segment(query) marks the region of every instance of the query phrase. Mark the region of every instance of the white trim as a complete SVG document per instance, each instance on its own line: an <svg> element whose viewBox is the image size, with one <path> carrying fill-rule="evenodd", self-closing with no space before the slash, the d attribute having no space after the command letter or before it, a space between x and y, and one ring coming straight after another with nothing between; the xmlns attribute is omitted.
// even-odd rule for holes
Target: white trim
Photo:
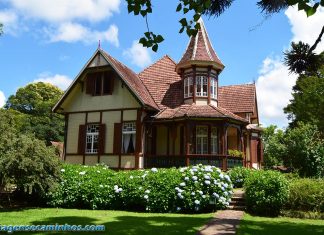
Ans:
<svg viewBox="0 0 324 235"><path fill-rule="evenodd" d="M200 27L202 32L204 42L207 53L210 59L213 60L212 56L209 49L207 42L206 33L206 31L203 20L202 19L201 17L198 21L200 23Z"/></svg>

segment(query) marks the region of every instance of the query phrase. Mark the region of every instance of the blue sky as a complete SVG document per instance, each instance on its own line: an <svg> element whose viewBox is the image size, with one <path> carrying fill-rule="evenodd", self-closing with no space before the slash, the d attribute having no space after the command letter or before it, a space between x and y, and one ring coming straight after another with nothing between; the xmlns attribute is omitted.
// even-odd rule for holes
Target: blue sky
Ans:
<svg viewBox="0 0 324 235"><path fill-rule="evenodd" d="M180 59L187 45L189 38L184 34L179 34L180 25L177 21L183 17L175 11L177 1L161 1L153 0L153 14L149 16L149 25L151 30L164 36L165 40L159 47L158 53L153 53L137 44L138 40L146 30L144 18L128 15L126 1L122 0L12 0L0 0L0 22L4 23L4 34L0 38L0 105L20 87L34 81L44 81L54 83L64 90L97 48L99 38L101 42L101 47L113 56L138 72L167 53L176 61ZM292 8L266 19L255 5L255 1L242 1L235 2L224 14L217 18L203 17L210 38L216 52L226 67L220 77L220 85L248 83L255 81L257 85L258 102L261 121L265 126L273 123L283 127L288 124L282 109L288 102L290 98L291 88L295 81L296 76L288 74L287 69L282 63L282 53L289 45L292 40L303 40L311 44L315 41L324 20L324 10L320 9L316 15L307 19L304 13ZM323 42L318 49L324 50Z"/></svg>

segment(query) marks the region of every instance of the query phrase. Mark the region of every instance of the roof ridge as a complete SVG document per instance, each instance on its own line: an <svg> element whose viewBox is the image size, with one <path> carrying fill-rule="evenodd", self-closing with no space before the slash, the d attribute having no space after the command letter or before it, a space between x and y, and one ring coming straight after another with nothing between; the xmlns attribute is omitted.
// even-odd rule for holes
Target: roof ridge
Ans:
<svg viewBox="0 0 324 235"><path fill-rule="evenodd" d="M255 83L246 83L242 84L233 84L229 85L219 86L219 88L227 87L238 86L254 86L255 88Z"/></svg>
<svg viewBox="0 0 324 235"><path fill-rule="evenodd" d="M161 61L165 58L167 58L172 61L176 66L177 63L168 55L166 54L159 59L145 68L140 72L139 71L138 76L141 76L139 75L145 72L145 71L149 69L153 66Z"/></svg>

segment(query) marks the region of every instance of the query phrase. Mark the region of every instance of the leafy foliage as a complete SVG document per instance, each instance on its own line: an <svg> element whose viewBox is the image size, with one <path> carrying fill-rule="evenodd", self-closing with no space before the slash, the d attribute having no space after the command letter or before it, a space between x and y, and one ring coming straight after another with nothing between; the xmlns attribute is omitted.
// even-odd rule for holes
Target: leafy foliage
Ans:
<svg viewBox="0 0 324 235"><path fill-rule="evenodd" d="M233 187L236 188L242 188L244 183L246 179L253 170L248 168L242 167L234 167L236 168L232 168L228 173L233 184Z"/></svg>
<svg viewBox="0 0 324 235"><path fill-rule="evenodd" d="M176 8L176 12L181 12L182 15L186 16L190 15L190 17L184 17L179 20L181 27L179 33L186 32L188 36L195 36L200 28L199 19L202 15L212 16L217 17L221 15L226 9L230 7L234 0L178 0L179 2ZM151 0L127 0L128 12L136 15L140 15L146 19L147 31L139 42L145 47L152 47L152 50L156 52L158 49L158 44L162 42L164 39L162 35L157 35L149 30L147 15L153 11ZM271 14L276 13L291 6L298 4L298 9L305 11L308 17L315 14L317 9L320 5L324 7L324 0L317 1L303 0L261 0L256 3L261 10L267 14Z"/></svg>
<svg viewBox="0 0 324 235"><path fill-rule="evenodd" d="M244 157L244 152L237 150L233 149L229 149L228 152L228 154L235 157L242 158Z"/></svg>
<svg viewBox="0 0 324 235"><path fill-rule="evenodd" d="M281 173L273 171L265 171L259 170L251 173L247 178L244 184L246 198L246 202L247 208L249 212L254 214L268 216L275 216L279 215L280 211L283 207L287 200L289 191L288 181Z"/></svg>
<svg viewBox="0 0 324 235"><path fill-rule="evenodd" d="M270 126L263 129L262 137L264 149L264 167L269 169L273 167L274 166L282 165L283 163L283 159L285 155L286 151L286 146L284 141L285 139L283 130L279 129L274 125L270 125Z"/></svg>
<svg viewBox="0 0 324 235"><path fill-rule="evenodd" d="M287 209L303 211L324 212L324 179L309 179L305 178L303 179L295 179L290 182L290 190L289 197L287 201L285 206Z"/></svg>
<svg viewBox="0 0 324 235"><path fill-rule="evenodd" d="M5 109L12 111L12 114L19 116L21 125L19 129L22 133L34 133L37 139L45 140L49 146L50 141L63 141L64 129L64 120L62 115L52 113L51 109L59 99L63 93L60 89L53 85L41 82L28 84L27 86L18 89L15 95L11 95L6 102Z"/></svg>
<svg viewBox="0 0 324 235"><path fill-rule="evenodd" d="M321 136L316 126L309 124L298 123L297 127L289 129L288 130L285 136L286 153L284 160L286 166L292 167L298 171L301 176L316 177L324 177L324 141Z"/></svg>
<svg viewBox="0 0 324 235"><path fill-rule="evenodd" d="M291 121L291 125L292 127L296 126L298 122L311 123L317 126L320 131L324 134L324 118L323 120L324 112L324 78L323 80L324 72L324 65L318 72L319 76L313 75L312 76L306 75L301 75L298 79L295 86L293 88L293 92L292 94L293 98L288 105L284 110L288 115L288 117Z"/></svg>
<svg viewBox="0 0 324 235"><path fill-rule="evenodd" d="M232 190L232 185L228 176L215 167L201 165L188 168L174 169L159 169L127 171L115 172L102 165L94 166L87 166L65 165L62 171L62 180L60 186L56 191L49 194L49 205L54 206L74 208L111 209L159 212L169 212L173 211L190 212L199 212L210 209L210 200L215 204L214 208L223 208L227 206Z"/></svg>

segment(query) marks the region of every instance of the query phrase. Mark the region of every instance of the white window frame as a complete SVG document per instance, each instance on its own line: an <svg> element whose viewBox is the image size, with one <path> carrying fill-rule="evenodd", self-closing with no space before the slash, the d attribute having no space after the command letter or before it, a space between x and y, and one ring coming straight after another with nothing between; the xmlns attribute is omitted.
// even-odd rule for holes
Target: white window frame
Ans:
<svg viewBox="0 0 324 235"><path fill-rule="evenodd" d="M129 141L128 144L130 143L130 138L132 138L134 151L133 153L135 152L136 140L136 122L124 122L122 126L122 153L127 153L128 147L126 145L124 149L124 141L127 140ZM128 140L128 136L126 139L126 135L130 135Z"/></svg>
<svg viewBox="0 0 324 235"><path fill-rule="evenodd" d="M213 78L212 76L211 81L210 90L211 94L211 98L217 99L217 78Z"/></svg>
<svg viewBox="0 0 324 235"><path fill-rule="evenodd" d="M99 141L99 129L100 125L98 124L88 124L86 127L86 147L85 152L88 154L94 154L98 153ZM89 148L88 149L88 144L91 144L91 147ZM97 143L97 148L95 148L95 143Z"/></svg>
<svg viewBox="0 0 324 235"><path fill-rule="evenodd" d="M208 154L208 126L196 126L196 153L199 154ZM200 150L198 147L200 144Z"/></svg>
<svg viewBox="0 0 324 235"><path fill-rule="evenodd" d="M218 131L217 127L211 127L211 154L218 154Z"/></svg>
<svg viewBox="0 0 324 235"><path fill-rule="evenodd" d="M195 91L197 96L200 97L207 97L208 95L208 77L203 75L200 75L196 76L196 91ZM205 92L204 91L204 84L207 88Z"/></svg>
<svg viewBox="0 0 324 235"><path fill-rule="evenodd" d="M184 98L193 97L191 96L194 94L190 93L190 87L193 86L193 78L191 77L186 77L184 80Z"/></svg>

